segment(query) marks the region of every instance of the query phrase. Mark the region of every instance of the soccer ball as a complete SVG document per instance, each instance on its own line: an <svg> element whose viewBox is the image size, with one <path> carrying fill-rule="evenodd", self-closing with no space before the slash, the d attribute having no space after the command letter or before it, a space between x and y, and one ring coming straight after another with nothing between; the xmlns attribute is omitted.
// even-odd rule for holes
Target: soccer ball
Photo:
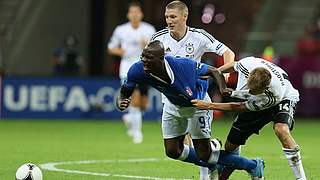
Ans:
<svg viewBox="0 0 320 180"><path fill-rule="evenodd" d="M42 180L42 173L39 167L34 164L30 163L26 163L19 167L16 173L16 180Z"/></svg>

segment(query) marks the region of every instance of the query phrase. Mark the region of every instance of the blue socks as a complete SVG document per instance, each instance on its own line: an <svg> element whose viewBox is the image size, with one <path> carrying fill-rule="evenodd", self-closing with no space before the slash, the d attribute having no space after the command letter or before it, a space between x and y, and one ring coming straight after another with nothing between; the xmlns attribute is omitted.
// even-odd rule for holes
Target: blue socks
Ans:
<svg viewBox="0 0 320 180"><path fill-rule="evenodd" d="M255 161L251 159L245 158L235 154L222 150L220 150L220 155L218 160L218 164L224 165L230 167L232 167L236 169L243 170L249 170L255 168L257 165L256 161Z"/></svg>
<svg viewBox="0 0 320 180"><path fill-rule="evenodd" d="M256 161L236 155L232 153L224 151L225 150L220 150L220 156L219 154L218 164L224 165L230 167L241 170L250 170L256 167L257 165ZM216 164L209 163L204 161L200 160L195 151L194 148L185 146L185 148L188 148L188 150L184 150L184 153L188 153L186 157L187 158L179 159L182 160L182 161L192 163L199 166L207 167L211 169L216 168Z"/></svg>
<svg viewBox="0 0 320 180"><path fill-rule="evenodd" d="M182 160L185 162L193 163L199 166L207 167L211 169L216 167L216 165L214 164L210 164L199 159L197 155L196 154L195 149L191 147L189 147L189 153L186 159Z"/></svg>

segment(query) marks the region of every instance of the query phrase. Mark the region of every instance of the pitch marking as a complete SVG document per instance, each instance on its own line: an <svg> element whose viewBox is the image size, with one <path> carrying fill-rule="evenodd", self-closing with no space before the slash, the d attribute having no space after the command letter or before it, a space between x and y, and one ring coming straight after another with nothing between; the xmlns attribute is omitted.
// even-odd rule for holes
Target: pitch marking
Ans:
<svg viewBox="0 0 320 180"><path fill-rule="evenodd" d="M97 176L114 177L121 177L135 179L140 179L161 180L180 180L176 178L168 178L154 177L146 176L126 175L121 174L101 173L91 172L74 170L70 170L66 169L58 168L55 166L61 165L82 164L87 164L108 163L124 163L145 162L154 162L164 160L169 160L167 159L151 158L148 158L144 159L137 159L117 160L95 160L77 161L57 162L51 162L38 165L44 170L60 172L68 173L73 174L78 174L93 175ZM182 180L193 180L191 179L179 179Z"/></svg>

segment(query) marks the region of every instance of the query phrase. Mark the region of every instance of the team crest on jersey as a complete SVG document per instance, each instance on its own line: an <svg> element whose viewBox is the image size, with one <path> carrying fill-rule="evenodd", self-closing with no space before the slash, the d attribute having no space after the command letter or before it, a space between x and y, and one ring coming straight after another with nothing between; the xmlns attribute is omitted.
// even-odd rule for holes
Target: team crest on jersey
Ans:
<svg viewBox="0 0 320 180"><path fill-rule="evenodd" d="M186 87L186 91L191 97L193 93L192 92L191 88L190 87Z"/></svg>
<svg viewBox="0 0 320 180"><path fill-rule="evenodd" d="M194 47L192 43L187 43L185 46L187 47L185 49L188 54L192 54L194 51Z"/></svg>

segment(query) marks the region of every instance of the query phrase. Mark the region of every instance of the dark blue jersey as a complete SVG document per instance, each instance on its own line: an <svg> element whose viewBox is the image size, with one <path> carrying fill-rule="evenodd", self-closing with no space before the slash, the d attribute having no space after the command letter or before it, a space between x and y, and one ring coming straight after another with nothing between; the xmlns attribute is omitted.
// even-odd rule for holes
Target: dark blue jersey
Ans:
<svg viewBox="0 0 320 180"><path fill-rule="evenodd" d="M150 73L146 73L143 69L143 62L139 61L132 65L128 72L127 79L124 84L127 88L135 88L136 84L145 83L150 85L161 92L168 98L170 102L176 105L183 107L191 107L192 105L190 101L193 99L203 99L207 91L208 87L208 81L199 78L203 75L208 71L208 65L201 63L195 61L187 58L178 58L171 56L166 56L165 59L166 69L168 74L171 79L171 84L165 82Z"/></svg>

